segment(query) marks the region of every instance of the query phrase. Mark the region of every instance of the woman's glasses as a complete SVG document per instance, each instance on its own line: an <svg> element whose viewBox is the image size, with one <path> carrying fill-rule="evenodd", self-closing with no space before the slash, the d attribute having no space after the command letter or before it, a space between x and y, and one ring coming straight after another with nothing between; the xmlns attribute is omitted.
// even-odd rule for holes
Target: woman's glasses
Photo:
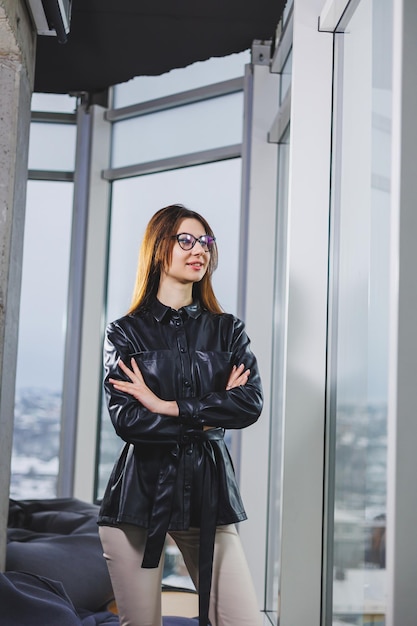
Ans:
<svg viewBox="0 0 417 626"><path fill-rule="evenodd" d="M192 249L198 241L201 246L205 252L210 252L215 242L215 237L208 235L203 235L197 238L190 234L186 233L180 233L171 237L176 238L180 246L183 250L188 251Z"/></svg>

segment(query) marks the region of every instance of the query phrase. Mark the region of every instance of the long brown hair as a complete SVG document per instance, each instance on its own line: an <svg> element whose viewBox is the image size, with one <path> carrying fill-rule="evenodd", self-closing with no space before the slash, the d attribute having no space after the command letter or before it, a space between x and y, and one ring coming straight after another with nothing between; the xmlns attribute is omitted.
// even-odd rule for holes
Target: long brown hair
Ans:
<svg viewBox="0 0 417 626"><path fill-rule="evenodd" d="M128 313L133 313L140 307L148 305L152 299L157 293L160 279L161 271L168 269L172 258L172 250L177 240L171 236L176 234L183 219L190 218L198 220L204 227L206 234L214 236L213 232L207 221L200 214L176 203L163 208L156 212L147 225L140 249L139 254L136 278L131 304ZM203 279L193 285L193 298L199 300L202 306L213 313L222 313L223 311L218 302L213 290L211 276L217 266L218 256L216 244L211 249L208 267Z"/></svg>

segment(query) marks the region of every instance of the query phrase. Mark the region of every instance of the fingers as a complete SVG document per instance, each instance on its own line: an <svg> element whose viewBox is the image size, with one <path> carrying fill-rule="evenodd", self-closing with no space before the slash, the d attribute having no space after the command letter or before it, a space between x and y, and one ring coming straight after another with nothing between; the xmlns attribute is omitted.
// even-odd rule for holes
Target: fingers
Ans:
<svg viewBox="0 0 417 626"><path fill-rule="evenodd" d="M134 379L134 374L125 364L121 359L119 359L118 364L119 368L132 380Z"/></svg>
<svg viewBox="0 0 417 626"><path fill-rule="evenodd" d="M150 389L145 382L142 374L134 358L131 358L131 370L120 358L118 365L123 373L127 376L129 380L123 380L112 378L108 379L115 389L128 394L134 397L148 409L153 412L156 405L160 400Z"/></svg>
<svg viewBox="0 0 417 626"><path fill-rule="evenodd" d="M229 379L226 386L226 391L236 387L246 385L250 374L250 370L245 368L244 364L238 366L233 366L232 370L229 376Z"/></svg>
<svg viewBox="0 0 417 626"><path fill-rule="evenodd" d="M137 378L139 378L140 381L143 382L143 377L141 372L134 358L132 356L131 360L132 368Z"/></svg>
<svg viewBox="0 0 417 626"><path fill-rule="evenodd" d="M109 378L109 382L111 382L116 389L122 390L131 393L130 389L134 386L144 385L144 380L141 372L134 358L131 358L132 370L119 358L118 365L120 368L126 375L130 380L130 382L117 379Z"/></svg>
<svg viewBox="0 0 417 626"><path fill-rule="evenodd" d="M132 356L131 361L132 370L119 358L118 365L123 372L129 377L132 382L137 382L137 380L143 383L143 377L141 372L134 358Z"/></svg>

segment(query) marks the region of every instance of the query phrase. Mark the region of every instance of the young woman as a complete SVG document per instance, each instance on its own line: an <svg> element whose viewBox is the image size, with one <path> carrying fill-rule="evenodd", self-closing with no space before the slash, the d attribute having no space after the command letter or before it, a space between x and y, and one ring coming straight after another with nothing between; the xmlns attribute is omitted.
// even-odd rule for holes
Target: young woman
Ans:
<svg viewBox="0 0 417 626"><path fill-rule="evenodd" d="M215 626L258 626L261 621L251 578L234 524L246 519L230 456L224 442L224 430L248 427L258 419L262 406L262 390L257 366L242 321L222 311L212 289L211 276L217 264L217 250L212 230L204 218L180 205L162 208L150 220L141 246L133 301L127 315L108 325L104 347L105 389L109 413L116 432L126 443L111 475L102 503L98 522L100 535L117 603L121 626L161 626L161 584L164 542L167 532L178 545L199 595L199 624Z"/></svg>

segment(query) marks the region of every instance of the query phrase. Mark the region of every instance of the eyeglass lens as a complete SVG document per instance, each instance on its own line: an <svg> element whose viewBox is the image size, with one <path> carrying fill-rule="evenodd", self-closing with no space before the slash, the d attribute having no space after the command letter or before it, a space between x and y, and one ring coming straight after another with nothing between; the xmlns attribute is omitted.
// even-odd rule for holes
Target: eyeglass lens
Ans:
<svg viewBox="0 0 417 626"><path fill-rule="evenodd" d="M203 235L197 239L197 238L190 234L186 233L182 233L176 236L178 242L181 248L185 250L189 250L193 248L197 241L199 242L202 247L205 251L210 251L215 241L215 238L209 235Z"/></svg>

